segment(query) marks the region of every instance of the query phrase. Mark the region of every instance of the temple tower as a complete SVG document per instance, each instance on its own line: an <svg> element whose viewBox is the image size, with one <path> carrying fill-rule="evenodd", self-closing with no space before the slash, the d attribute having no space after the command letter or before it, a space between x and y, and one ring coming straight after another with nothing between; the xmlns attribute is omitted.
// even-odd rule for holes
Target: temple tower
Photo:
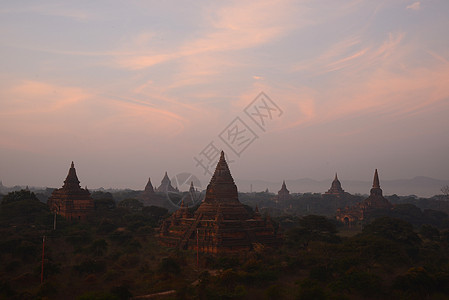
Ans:
<svg viewBox="0 0 449 300"><path fill-rule="evenodd" d="M275 199L277 203L281 203L287 200L291 199L291 196L289 191L286 186L285 181L285 179L282 184L281 189L279 190L277 195Z"/></svg>
<svg viewBox="0 0 449 300"><path fill-rule="evenodd" d="M55 212L66 218L68 220L84 220L87 218L88 214L94 212L94 202L88 190L80 187L80 182L77 176L73 161L72 162L69 171L62 188L54 190L47 203L51 211Z"/></svg>
<svg viewBox="0 0 449 300"><path fill-rule="evenodd" d="M181 249L191 249L209 253L238 253L252 249L254 244L258 243L267 246L275 246L280 244L281 240L279 236L275 231L269 219L263 219L257 211L253 216L238 200L237 187L234 182L223 152L222 152L214 173L206 190L206 196L197 210L193 213L189 213L186 208L182 207L162 223L160 231L160 240L162 244Z"/></svg>
<svg viewBox="0 0 449 300"><path fill-rule="evenodd" d="M327 195L331 195L339 197L339 196L343 196L345 193L345 192L342 188L342 187L336 172L335 177L331 185L331 188L324 194Z"/></svg>
<svg viewBox="0 0 449 300"><path fill-rule="evenodd" d="M341 221L348 225L360 223L366 220L375 215L377 216L382 213L382 211L388 212L393 206L387 199L383 197L382 192L380 185L378 173L376 168L374 175L372 188L371 188L369 197L363 201L351 207L347 207L344 209L338 209L336 214L336 218Z"/></svg>
<svg viewBox="0 0 449 300"><path fill-rule="evenodd" d="M178 192L178 189L173 187L166 171L165 174L161 182L161 184L156 190L156 192L164 193L171 192Z"/></svg>

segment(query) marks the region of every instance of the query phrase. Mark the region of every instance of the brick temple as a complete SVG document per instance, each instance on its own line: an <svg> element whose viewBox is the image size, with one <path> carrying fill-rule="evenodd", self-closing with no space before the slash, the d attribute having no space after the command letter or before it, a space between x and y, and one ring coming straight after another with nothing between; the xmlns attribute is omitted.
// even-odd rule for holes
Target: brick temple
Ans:
<svg viewBox="0 0 449 300"><path fill-rule="evenodd" d="M380 185L378 173L377 168L375 171L372 188L371 188L369 197L363 201L351 207L347 207L344 209L338 209L336 214L336 218L347 225L355 225L367 219L371 216L378 212L383 211L391 210L393 206L387 199L383 197L383 193Z"/></svg>
<svg viewBox="0 0 449 300"><path fill-rule="evenodd" d="M275 202L278 203L282 203L286 201L291 199L291 196L289 191L286 186L285 181L285 179L282 184L281 188L278 192L277 196L275 198Z"/></svg>
<svg viewBox="0 0 449 300"><path fill-rule="evenodd" d="M331 185L331 187L328 191L323 194L325 196L329 196L342 197L345 195L345 191L343 189L336 173L335 176L335 177Z"/></svg>
<svg viewBox="0 0 449 300"><path fill-rule="evenodd" d="M73 161L72 163L62 188L54 190L47 203L51 211L55 212L70 221L75 220L84 220L87 218L88 214L94 212L94 202L88 190L80 187L79 181L76 172Z"/></svg>
<svg viewBox="0 0 449 300"><path fill-rule="evenodd" d="M236 253L251 250L257 244L271 247L281 244L281 238L276 232L269 217L263 218L257 210L252 216L238 199L237 189L222 151L220 158L206 191L206 195L201 204L195 212L190 212L187 206L182 202L181 207L162 223L160 230L160 242L165 245L182 249L192 249L207 253Z"/></svg>
<svg viewBox="0 0 449 300"><path fill-rule="evenodd" d="M176 192L176 193L180 191L178 189L173 187L166 171L165 174L162 180L161 181L161 185L158 187L157 187L155 191L161 193Z"/></svg>
<svg viewBox="0 0 449 300"><path fill-rule="evenodd" d="M174 206L170 204L168 200L167 195L161 193L157 193L154 189L154 188L151 182L151 178L149 178L144 190L141 194L137 196L137 199L141 201L144 205L145 206L157 206L166 208L170 211L174 211L175 210ZM171 182L169 185L171 186Z"/></svg>

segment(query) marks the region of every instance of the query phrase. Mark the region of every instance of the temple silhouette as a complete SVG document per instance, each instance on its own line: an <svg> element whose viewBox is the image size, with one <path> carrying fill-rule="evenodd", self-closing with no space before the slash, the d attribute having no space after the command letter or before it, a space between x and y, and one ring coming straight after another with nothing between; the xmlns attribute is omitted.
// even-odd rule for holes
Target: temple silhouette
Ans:
<svg viewBox="0 0 449 300"><path fill-rule="evenodd" d="M51 211L60 215L70 221L75 220L84 220L87 218L88 214L94 211L94 202L89 191L80 187L73 161L72 162L69 171L62 188L54 190L47 203Z"/></svg>
<svg viewBox="0 0 449 300"><path fill-rule="evenodd" d="M337 209L336 218L340 221L349 226L358 224L383 211L391 210L393 206L387 199L383 197L383 193L380 185L378 173L377 168L375 171L372 188L371 188L369 197L363 201L351 207L347 207L344 209Z"/></svg>
<svg viewBox="0 0 449 300"><path fill-rule="evenodd" d="M323 195L327 196L331 196L342 197L345 195L345 191L343 190L340 182L338 179L337 173L336 172L335 177L331 185L331 188Z"/></svg>
<svg viewBox="0 0 449 300"><path fill-rule="evenodd" d="M291 199L291 196L289 191L286 186L285 181L285 179L282 184L281 188L278 192L277 196L275 198L275 202L278 203L282 203L286 201Z"/></svg>
<svg viewBox="0 0 449 300"><path fill-rule="evenodd" d="M161 186L157 187L155 191L160 193L175 192L179 192L178 188L177 187L175 188L171 185L171 181L168 176L166 171L165 174L161 182Z"/></svg>
<svg viewBox="0 0 449 300"><path fill-rule="evenodd" d="M142 202L144 206L157 206L166 208L170 211L174 211L175 208L174 208L172 204L168 201L166 193L156 192L151 182L151 178L149 178L143 192L137 196L137 199L141 201ZM164 187L171 186L171 185L170 181L167 176L168 181L168 185ZM165 178L164 176L163 183Z"/></svg>
<svg viewBox="0 0 449 300"><path fill-rule="evenodd" d="M205 197L201 204L195 212L191 212L183 201L180 208L162 223L160 230L160 242L164 245L181 249L191 249L209 253L235 253L250 250L257 244L268 246L275 246L281 244L281 238L273 226L269 217L263 218L256 207L254 215L249 212L238 199L237 187L234 182L224 155L223 150L214 173L207 188Z"/></svg>

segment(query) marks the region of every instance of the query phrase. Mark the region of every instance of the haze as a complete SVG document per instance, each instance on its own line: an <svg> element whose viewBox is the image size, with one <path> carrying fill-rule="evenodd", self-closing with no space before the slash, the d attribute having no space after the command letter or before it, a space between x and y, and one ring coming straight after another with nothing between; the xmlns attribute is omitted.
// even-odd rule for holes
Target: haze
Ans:
<svg viewBox="0 0 449 300"><path fill-rule="evenodd" d="M319 180L332 178L337 171L341 180L371 180L375 168L379 169L381 180L426 176L449 180L449 0L408 1L404 0L372 1L200 1L191 2L177 1L44 1L6 1L0 5L0 105L0 178L4 185L61 186L73 159L82 186L143 189L149 176L157 186L167 170L170 176L185 172L195 174L205 186L211 177L194 160L210 143L226 152L234 178L278 181L308 177ZM258 136L237 154L220 137L237 117ZM260 128L244 111L262 91L280 108Z"/></svg>

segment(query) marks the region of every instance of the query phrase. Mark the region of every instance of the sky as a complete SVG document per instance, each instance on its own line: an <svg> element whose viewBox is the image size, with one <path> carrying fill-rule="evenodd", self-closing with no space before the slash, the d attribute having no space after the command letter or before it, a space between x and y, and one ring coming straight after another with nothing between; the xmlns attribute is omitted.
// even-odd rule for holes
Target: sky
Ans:
<svg viewBox="0 0 449 300"><path fill-rule="evenodd" d="M337 171L341 180L371 180L375 168L379 169L380 181L421 176L449 179L449 0L319 1L55 1L3 1L0 5L0 179L6 186L20 185L61 187L73 160L82 186L143 189L149 177L156 187L166 171L171 178L183 173L196 175L204 187L208 183L220 150L225 152L234 178L267 180L277 182L301 178L331 179Z"/></svg>

